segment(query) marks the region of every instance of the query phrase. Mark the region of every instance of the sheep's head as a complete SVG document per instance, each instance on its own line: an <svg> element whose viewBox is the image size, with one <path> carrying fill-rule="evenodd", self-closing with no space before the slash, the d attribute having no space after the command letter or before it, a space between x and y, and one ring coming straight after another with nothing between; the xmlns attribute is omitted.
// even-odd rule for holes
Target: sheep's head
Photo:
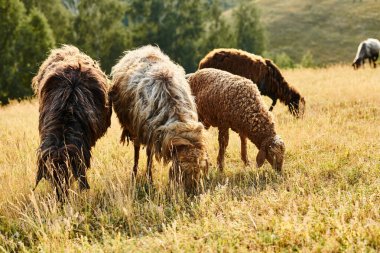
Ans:
<svg viewBox="0 0 380 253"><path fill-rule="evenodd" d="M89 189L89 187L85 173L86 167L80 152L74 145L68 145L61 148L56 148L56 147L39 150L38 167L35 189L42 178L48 179L54 188L55 188L58 200L62 203L67 198L68 190L75 177L79 182L80 190Z"/></svg>
<svg viewBox="0 0 380 253"><path fill-rule="evenodd" d="M266 159L272 166L272 168L281 173L283 164L285 151L285 145L281 138L277 135L275 136L270 138L264 141L256 157L257 167L261 167Z"/></svg>
<svg viewBox="0 0 380 253"><path fill-rule="evenodd" d="M70 176L67 162L65 162L65 158L61 158L58 153L58 155L41 158L38 161L38 169L35 188L36 188L40 180L43 178L47 179L55 189L57 198L61 203L66 199L69 186L70 182Z"/></svg>
<svg viewBox="0 0 380 253"><path fill-rule="evenodd" d="M288 105L289 110L291 113L292 114L297 117L302 117L305 111L305 102L304 98L297 93L294 93L290 100L289 104Z"/></svg>
<svg viewBox="0 0 380 253"><path fill-rule="evenodd" d="M177 143L173 143L173 148L174 154L172 167L170 171L170 179L175 181L175 182L184 186L185 192L190 193L196 193L198 190L200 181L204 175L207 175L208 171L208 166L207 153L204 146L198 147L192 144L186 140L182 140Z"/></svg>
<svg viewBox="0 0 380 253"><path fill-rule="evenodd" d="M352 64L352 65L355 70L356 70L357 68L358 70L361 65L361 61L362 60L359 59L355 60Z"/></svg>

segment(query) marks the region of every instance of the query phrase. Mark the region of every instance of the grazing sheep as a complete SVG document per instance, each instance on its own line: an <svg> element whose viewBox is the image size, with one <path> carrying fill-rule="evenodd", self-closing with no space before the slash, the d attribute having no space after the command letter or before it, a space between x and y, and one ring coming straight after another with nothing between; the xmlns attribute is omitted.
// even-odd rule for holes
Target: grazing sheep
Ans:
<svg viewBox="0 0 380 253"><path fill-rule="evenodd" d="M373 67L376 68L376 62L379 56L380 50L380 41L376 39L370 38L366 40L361 42L358 47L357 52L357 53L353 62L352 65L354 69L358 69L362 64L364 68L364 65L365 59L369 59L369 65L373 64Z"/></svg>
<svg viewBox="0 0 380 253"><path fill-rule="evenodd" d="M60 201L64 201L71 183L72 176L79 181L80 190L89 189L89 185L86 176L86 169L90 167L91 149L99 138L104 135L110 124L112 108L108 101L108 89L107 78L98 65L98 63L73 46L65 45L60 48L52 50L49 56L40 67L38 74L32 79L32 86L39 99L39 123L40 145L37 152L38 156L38 170L36 180L36 187L42 178L48 179L56 189L57 196Z"/></svg>
<svg viewBox="0 0 380 253"><path fill-rule="evenodd" d="M222 49L215 49L207 54L199 63L199 69L208 68L214 68L224 70L234 74L245 77L256 83L262 95L265 95L271 98L273 102L269 110L272 111L278 99L283 103L288 106L289 110L294 116L298 117L304 115L305 104L305 100L296 89L287 83L277 66L269 60L242 50L234 49Z"/></svg>
<svg viewBox="0 0 380 253"><path fill-rule="evenodd" d="M112 86L110 95L112 99L114 108L122 127L121 142L132 140L134 147L134 159L133 176L137 174L140 145L145 145L147 149L147 176L152 183L152 159L153 153L158 160L162 159L166 165L171 159L170 179L175 179L178 183L184 181L185 191L192 192L196 189L202 173L207 171L207 157L205 143L205 133L203 125L199 123L194 100L189 86L185 78L185 73L182 67L173 63L168 56L162 53L159 48L148 45L132 51L127 51L123 58L112 68Z"/></svg>
<svg viewBox="0 0 380 253"><path fill-rule="evenodd" d="M248 137L256 146L259 150L256 159L257 167L262 166L266 158L275 170L281 171L285 152L285 146L280 137L276 135L275 128L271 113L269 113L261 97L256 85L247 79L221 70L210 68L206 68L186 76L191 87L197 106L199 118L203 122L207 129L211 126L218 127L219 133L219 151L217 161L220 170L223 170L224 164L224 156L228 143L229 136L228 132L230 128L239 134L241 139L241 158L246 165L249 163L247 155L246 138Z"/></svg>

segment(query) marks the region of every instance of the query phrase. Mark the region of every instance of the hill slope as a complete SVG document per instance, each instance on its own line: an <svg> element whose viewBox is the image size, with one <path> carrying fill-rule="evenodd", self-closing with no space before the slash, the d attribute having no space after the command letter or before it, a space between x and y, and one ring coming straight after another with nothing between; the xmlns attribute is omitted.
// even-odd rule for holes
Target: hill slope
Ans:
<svg viewBox="0 0 380 253"><path fill-rule="evenodd" d="M316 63L325 64L339 62L350 63L354 58L358 44L363 40L369 37L380 38L380 1L371 0L363 1L357 1L325 0L318 1L304 0L289 0L285 1L271 0L256 0L256 3L260 10L262 21L267 30L268 45L267 50L272 54L284 52L297 62L299 62L303 54L309 50L313 55Z"/></svg>

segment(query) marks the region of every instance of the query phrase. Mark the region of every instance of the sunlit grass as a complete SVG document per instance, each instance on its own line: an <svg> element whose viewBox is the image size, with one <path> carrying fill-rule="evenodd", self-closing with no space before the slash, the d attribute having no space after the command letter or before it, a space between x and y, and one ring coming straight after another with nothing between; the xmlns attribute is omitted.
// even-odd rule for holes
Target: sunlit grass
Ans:
<svg viewBox="0 0 380 253"><path fill-rule="evenodd" d="M199 252L232 251L292 251L335 252L340 251L363 252L380 251L380 71L369 69L354 71L350 67L337 66L325 69L298 69L285 72L285 77L305 95L307 106L305 117L300 120L294 119L280 103L274 109L278 132L284 140L287 148L283 175L277 175L266 162L264 168L245 167L240 160L240 142L237 134L230 132L230 143L227 150L225 174L219 174L215 166L218 147L216 129L210 129L207 136L209 157L212 164L209 177L204 183L205 193L193 198L185 198L181 192L173 192L168 185L168 168L155 161L154 174L154 186L149 186L145 180L145 155L141 156L138 178L135 184L131 181L131 171L133 164L133 147L119 145L120 127L115 115L107 135L99 140L93 152L92 166L88 173L91 190L80 194L74 186L70 203L60 206L55 200L50 186L45 180L32 192L35 183L36 163L36 150L38 146L38 107L36 101L15 103L0 109L0 251L94 252L163 251L195 251ZM249 158L254 161L258 149L249 143Z"/></svg>

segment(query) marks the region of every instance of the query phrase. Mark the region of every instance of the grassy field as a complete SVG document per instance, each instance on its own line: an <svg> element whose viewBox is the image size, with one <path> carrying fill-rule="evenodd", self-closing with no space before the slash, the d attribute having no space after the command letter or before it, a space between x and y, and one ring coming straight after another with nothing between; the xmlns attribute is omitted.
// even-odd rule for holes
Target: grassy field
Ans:
<svg viewBox="0 0 380 253"><path fill-rule="evenodd" d="M293 119L283 105L278 104L274 110L278 132L284 140L287 148L283 175L276 174L267 163L261 168L244 167L239 154L240 143L237 134L232 133L227 153L225 174L219 174L215 168L218 146L216 129L208 131L208 150L212 164L209 177L204 183L205 193L195 198L186 198L180 193L172 193L168 186L168 168L156 162L154 172L154 187L148 187L144 181L145 161L141 163L137 183L132 185L130 176L133 163L132 147L119 145L120 128L114 114L112 125L106 136L99 140L93 152L92 167L88 172L91 191L78 195L74 186L71 203L60 207L51 196L52 190L46 181L41 182L36 191L32 192L36 169L36 150L38 146L38 110L36 101L15 103L0 109L0 251L83 252L232 252L264 251L271 252L285 251L324 252L380 252L380 70L367 69L355 71L346 66L336 66L325 69L298 69L285 71L286 78L301 91L307 102L306 116L300 120ZM257 150L251 143L249 149L250 160L254 160Z"/></svg>
<svg viewBox="0 0 380 253"><path fill-rule="evenodd" d="M255 0L256 6L258 7L262 23L266 31L267 42L267 52L270 52L271 57L284 52L292 58L296 63L300 62L302 58L308 51L313 55L314 63L321 65L326 65L340 62L345 64L353 61L358 46L361 41L369 37L380 38L380 11L380 1L372 0L361 1L346 0L348 1L336 0L323 0L319 1L307 0L289 0L285 1L271 0ZM228 8L225 13L225 18L230 19L233 7L237 4L235 0L229 5L222 5Z"/></svg>

